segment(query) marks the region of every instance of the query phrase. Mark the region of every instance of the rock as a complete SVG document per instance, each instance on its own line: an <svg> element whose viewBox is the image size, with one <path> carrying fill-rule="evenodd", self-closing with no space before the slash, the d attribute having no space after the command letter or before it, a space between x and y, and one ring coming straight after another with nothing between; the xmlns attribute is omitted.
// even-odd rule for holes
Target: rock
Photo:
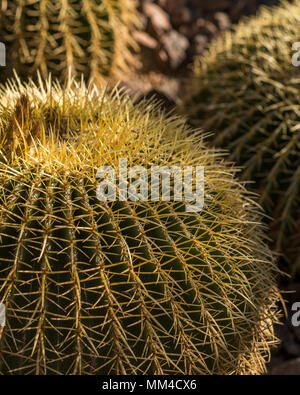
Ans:
<svg viewBox="0 0 300 395"><path fill-rule="evenodd" d="M231 25L231 23L230 19L226 13L222 12L216 12L214 15L214 17L217 22L220 29L220 30L224 30L228 29Z"/></svg>
<svg viewBox="0 0 300 395"><path fill-rule="evenodd" d="M197 34L194 38L194 49L196 54L201 54L204 50L207 44L208 40L207 36L201 34Z"/></svg>
<svg viewBox="0 0 300 395"><path fill-rule="evenodd" d="M278 365L273 367L271 370L270 374L273 375L300 375L300 358L296 358L296 359L289 360Z"/></svg>
<svg viewBox="0 0 300 395"><path fill-rule="evenodd" d="M143 9L144 13L148 16L150 20L154 30L159 34L162 32L171 30L172 28L169 16L162 8L155 4L153 3L147 2L145 3L144 4Z"/></svg>
<svg viewBox="0 0 300 395"><path fill-rule="evenodd" d="M186 58L186 52L189 46L189 42L187 38L178 32L173 30L166 34L162 38L162 43L168 55L171 68L175 70L181 65Z"/></svg>
<svg viewBox="0 0 300 395"><path fill-rule="evenodd" d="M158 0L158 3L161 7L166 8L168 0Z"/></svg>
<svg viewBox="0 0 300 395"><path fill-rule="evenodd" d="M231 1L229 0L210 0L212 1L206 0L194 0L193 3L199 7L200 7L205 10L210 11L216 11L225 10L231 5Z"/></svg>
<svg viewBox="0 0 300 395"><path fill-rule="evenodd" d="M185 6L188 2L185 0L164 0L164 6L167 11L172 14L175 12L178 12L178 10Z"/></svg>
<svg viewBox="0 0 300 395"><path fill-rule="evenodd" d="M165 63L167 63L169 58L167 52L163 49L161 49L158 53L158 57L160 61L160 62Z"/></svg>
<svg viewBox="0 0 300 395"><path fill-rule="evenodd" d="M193 18L192 17L192 12L187 7L183 7L181 8L176 8L172 14L171 13L171 17L172 25L175 27L179 27L180 25L187 24L191 23Z"/></svg>
<svg viewBox="0 0 300 395"><path fill-rule="evenodd" d="M218 31L217 27L211 22L202 18L198 18L197 22L197 26L200 32L198 33L215 35Z"/></svg>
<svg viewBox="0 0 300 395"><path fill-rule="evenodd" d="M184 24L179 27L178 31L189 39L192 39L198 31L198 29L195 22L190 24Z"/></svg>
<svg viewBox="0 0 300 395"><path fill-rule="evenodd" d="M137 42L145 47L152 49L153 49L157 48L158 44L158 43L155 39L145 32L141 31L134 31L133 33L133 37Z"/></svg>

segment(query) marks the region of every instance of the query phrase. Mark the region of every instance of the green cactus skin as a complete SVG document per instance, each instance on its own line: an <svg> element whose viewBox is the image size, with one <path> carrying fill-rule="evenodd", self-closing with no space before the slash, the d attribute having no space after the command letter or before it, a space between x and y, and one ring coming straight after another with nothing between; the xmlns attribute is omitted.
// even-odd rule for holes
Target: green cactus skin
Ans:
<svg viewBox="0 0 300 395"><path fill-rule="evenodd" d="M230 158L243 168L243 179L256 182L248 186L259 192L261 203L270 217L271 235L275 250L283 254L293 274L300 266L300 202L299 198L300 184L300 148L299 144L300 110L300 68L292 65L292 45L300 39L300 1L291 4L286 2L275 8L263 8L258 16L246 20L236 27L234 33L228 32L213 44L202 60L196 63L195 72L188 86L183 111L189 114L192 124L212 133L212 141L215 146L228 149Z"/></svg>
<svg viewBox="0 0 300 395"><path fill-rule="evenodd" d="M275 304L280 296L275 284L276 268L272 255L265 242L264 229L260 222L261 214L243 185L235 179L235 169L225 164L220 153L207 147L202 140L192 138L184 120L174 116L164 116L155 104L144 101L135 105L128 96L116 90L111 94L70 82L63 90L52 82L22 85L16 80L0 92L1 112L0 136L2 157L0 164L0 180L2 187L0 195L0 302L6 305L6 326L0 329L0 373L5 374L256 374L263 372L270 347L276 342L273 332L273 324L280 316ZM185 212L184 202L144 201L99 202L96 195L96 169L103 165L117 166L119 159L126 157L129 165L201 165L205 167L205 207L198 213ZM28 136L36 137L30 142Z"/></svg>
<svg viewBox="0 0 300 395"><path fill-rule="evenodd" d="M45 78L50 71L54 77L64 79L70 71L77 76L83 75L96 81L112 73L123 72L131 61L131 55L128 48L135 45L130 33L131 28L137 23L137 15L135 7L135 0L15 0L1 1L0 20L0 36L7 48L7 65L2 74L1 80L11 76L14 68L22 78L32 77L38 69Z"/></svg>

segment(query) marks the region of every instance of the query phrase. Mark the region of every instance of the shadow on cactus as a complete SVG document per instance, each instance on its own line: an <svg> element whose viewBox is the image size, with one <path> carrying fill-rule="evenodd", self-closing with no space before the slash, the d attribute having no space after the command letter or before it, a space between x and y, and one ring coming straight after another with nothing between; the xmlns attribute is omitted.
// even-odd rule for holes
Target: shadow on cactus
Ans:
<svg viewBox="0 0 300 395"><path fill-rule="evenodd" d="M46 79L48 72L58 78L65 78L70 68L76 77L82 74L87 78L97 81L112 72L116 73L124 70L133 61L129 48L135 45L131 35L131 30L137 22L137 15L135 7L135 0L79 0L31 1L27 0L20 2L9 0L2 3L0 19L0 36L7 48L7 66L4 70L1 79L11 77L14 68L22 78L33 76L38 69Z"/></svg>
<svg viewBox="0 0 300 395"><path fill-rule="evenodd" d="M32 83L23 86L17 79L0 92L1 114L0 135L2 158L0 165L1 190L0 199L0 302L6 305L6 326L0 329L0 373L8 374L246 374L263 372L270 347L276 342L273 332L273 323L277 322L279 314L276 305L279 295L275 284L276 268L272 255L265 243L264 229L260 223L261 213L244 187L235 179L235 170L225 163L219 153L191 137L183 119L162 114L157 105L144 101L136 105L123 93L117 90L109 94L95 88L71 82L63 89L49 81L36 86ZM99 201L96 192L97 183L96 170L105 164L117 168L119 159L126 157L129 165L138 164L146 167L150 164L188 166L201 165L205 167L205 206L199 213L186 212L184 202L166 201Z"/></svg>
<svg viewBox="0 0 300 395"><path fill-rule="evenodd" d="M243 179L256 182L249 186L259 192L261 203L270 217L271 233L275 250L283 254L293 273L300 268L300 203L299 199L300 185L300 133L300 68L292 65L292 58L296 55L291 46L299 40L300 24L300 9L299 2L290 3L284 2L278 8L263 8L258 16L247 19L237 26L233 33L228 32L213 44L202 60L196 62L194 75L187 87L187 97L184 104L184 111L189 114L192 124L214 133L212 140L215 146L229 149L229 159L237 162L243 169Z"/></svg>

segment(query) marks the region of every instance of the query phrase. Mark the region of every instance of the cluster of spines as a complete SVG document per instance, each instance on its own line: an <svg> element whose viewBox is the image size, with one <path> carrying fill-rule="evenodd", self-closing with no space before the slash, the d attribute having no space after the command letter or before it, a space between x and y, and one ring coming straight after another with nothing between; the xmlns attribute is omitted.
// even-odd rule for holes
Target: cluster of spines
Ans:
<svg viewBox="0 0 300 395"><path fill-rule="evenodd" d="M182 206L175 207L170 203L153 204L131 204L125 203L99 204L95 195L95 185L89 186L74 177L64 183L29 173L27 186L23 179L10 184L2 196L1 237L1 295L7 309L7 325L1 339L2 373L103 373L131 374L138 373L166 374L177 373L243 373L236 361L249 352L262 364L260 347L265 348L261 332L253 333L253 322L259 322L263 313L269 317L274 305L256 307L262 302L261 295L268 296L269 303L276 294L254 257L244 257L253 246L234 246L236 235L230 235L230 226L221 226L211 214L187 215ZM258 281L260 294L252 294ZM253 341L258 342L252 351ZM226 238L227 247L222 246Z"/></svg>

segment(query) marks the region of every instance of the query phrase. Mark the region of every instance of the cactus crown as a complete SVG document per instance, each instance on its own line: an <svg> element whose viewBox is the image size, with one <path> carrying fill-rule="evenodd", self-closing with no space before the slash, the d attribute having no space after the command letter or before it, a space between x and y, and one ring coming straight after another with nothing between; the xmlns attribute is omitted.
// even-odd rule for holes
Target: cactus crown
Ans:
<svg viewBox="0 0 300 395"><path fill-rule="evenodd" d="M299 1L291 3L285 1L277 8L262 8L258 16L247 19L237 26L233 32L228 32L213 44L203 59L196 62L194 74L188 88L184 109L190 116L192 124L213 132L212 142L215 146L228 149L230 153L229 158L243 167L243 179L255 181L252 186L260 195L260 202L273 219L271 223L272 233L276 251L284 253L286 260L293 264L292 271L300 266L300 226L300 208L298 195L300 186L299 170L300 166L299 134L300 118L300 78L299 67L292 66L292 58L294 54L292 47L295 42L299 41L300 25L300 8Z"/></svg>
<svg viewBox="0 0 300 395"><path fill-rule="evenodd" d="M260 373L264 368L265 358L274 339L272 324L278 315L274 305L278 297L274 276L276 269L260 223L260 212L245 189L235 178L235 170L225 164L217 151L207 148L203 140L195 141L183 120L173 116L167 117L152 103L142 102L136 105L124 94L116 90L111 94L71 82L63 89L51 83L21 85L17 80L0 91L1 112L0 136L2 156L0 163L0 177L2 188L0 196L0 301L6 305L7 325L0 329L0 373L67 374L89 374ZM186 212L181 201L130 201L102 202L97 199L95 170L102 165L116 166L120 157L126 157L130 165L205 165L205 208L196 214Z"/></svg>
<svg viewBox="0 0 300 395"><path fill-rule="evenodd" d="M37 69L46 77L50 71L55 77L66 78L69 68L74 75L83 75L96 81L112 71L124 70L131 60L131 56L128 47L134 45L130 32L133 25L137 23L137 17L135 9L135 0L56 0L52 1L44 0L31 0L19 1L9 0L2 3L0 19L0 32L1 40L7 45L7 69L9 74L12 69L16 69L20 76L27 77L33 75Z"/></svg>

